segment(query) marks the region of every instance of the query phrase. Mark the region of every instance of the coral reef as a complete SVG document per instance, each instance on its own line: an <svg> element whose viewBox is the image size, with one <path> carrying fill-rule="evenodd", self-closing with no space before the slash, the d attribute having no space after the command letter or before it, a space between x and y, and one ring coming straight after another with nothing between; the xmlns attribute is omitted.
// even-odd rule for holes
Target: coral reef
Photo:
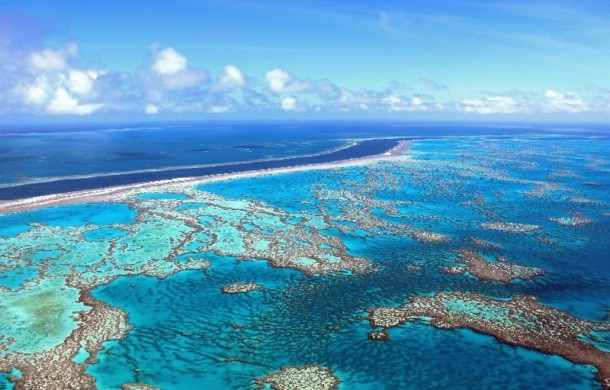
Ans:
<svg viewBox="0 0 610 390"><path fill-rule="evenodd" d="M596 377L606 388L610 388L610 352L601 350L587 340L595 338L592 331L610 331L610 322L595 323L574 317L567 313L539 303L533 296L520 296L507 300L492 299L481 295L456 292L448 293L440 293L430 297L413 297L406 303L397 308L389 307L369 308L369 322L373 328L392 328L419 318L430 318L430 324L437 328L444 329L466 328L493 336L498 340L507 344L529 348L548 354L559 355L577 364L590 364L598 370Z"/></svg>
<svg viewBox="0 0 610 390"><path fill-rule="evenodd" d="M318 365L309 365L301 367L292 367L294 366L281 367L280 371L274 372L269 374L264 378L254 380L262 387L268 382L274 390L332 390L338 388L340 381L331 370Z"/></svg>

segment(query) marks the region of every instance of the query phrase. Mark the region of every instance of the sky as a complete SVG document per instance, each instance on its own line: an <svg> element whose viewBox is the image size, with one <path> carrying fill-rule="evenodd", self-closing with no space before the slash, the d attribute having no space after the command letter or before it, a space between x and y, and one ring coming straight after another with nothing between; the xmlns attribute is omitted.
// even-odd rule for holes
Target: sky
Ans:
<svg viewBox="0 0 610 390"><path fill-rule="evenodd" d="M146 119L272 118L481 119L553 119L602 121L610 119L610 2L603 0L560 0L536 1L514 0L395 0L383 1L209 0L137 1L0 0L0 120L92 118L98 120L117 118Z"/></svg>

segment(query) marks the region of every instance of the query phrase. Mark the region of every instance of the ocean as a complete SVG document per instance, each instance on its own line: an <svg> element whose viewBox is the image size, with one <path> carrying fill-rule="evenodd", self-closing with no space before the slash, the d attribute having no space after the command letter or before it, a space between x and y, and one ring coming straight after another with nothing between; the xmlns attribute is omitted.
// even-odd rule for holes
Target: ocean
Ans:
<svg viewBox="0 0 610 390"><path fill-rule="evenodd" d="M604 126L572 127L529 125L517 126L503 125L489 126L457 124L421 124L340 122L296 123L235 124L189 124L158 126L104 127L65 125L30 127L0 127L0 200L11 199L179 177L272 167L295 165L358 157L368 154L374 154L387 146L382 142L377 148L349 148L338 153L337 149L348 146L351 140L410 137L421 138L451 136L509 136L516 134L559 132L566 136L584 131L588 134L604 134ZM282 163L286 158L293 160Z"/></svg>
<svg viewBox="0 0 610 390"><path fill-rule="evenodd" d="M28 386L43 377L51 383L60 371L65 381L116 390L127 384L144 384L165 389L255 389L262 383L280 388L302 388L303 383L341 389L602 388L604 359L610 356L610 129L601 125L529 125L358 123L333 123L201 124L156 127L24 130L4 129L0 135L0 199L11 199L187 175L281 167L375 155L392 147L399 140L411 140L409 155L360 165L236 179L198 185L168 186L138 194L128 193L103 202L73 204L0 216L0 309L0 389L14 388L9 377ZM272 376L304 367L320 368L314 375ZM519 304L522 297L533 297L529 304ZM242 293L229 293L229 285Z"/></svg>

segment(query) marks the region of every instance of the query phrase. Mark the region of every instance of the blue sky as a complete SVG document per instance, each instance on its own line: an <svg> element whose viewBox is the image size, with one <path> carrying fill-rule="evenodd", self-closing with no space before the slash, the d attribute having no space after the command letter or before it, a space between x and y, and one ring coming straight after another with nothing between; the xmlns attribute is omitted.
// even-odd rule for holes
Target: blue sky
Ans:
<svg viewBox="0 0 610 390"><path fill-rule="evenodd" d="M515 1L472 0L370 1L230 1L187 0L134 2L108 0L99 2L3 0L0 4L0 118L89 117L99 119L120 116L150 118L297 118L480 118L604 120L610 118L610 2L597 0Z"/></svg>

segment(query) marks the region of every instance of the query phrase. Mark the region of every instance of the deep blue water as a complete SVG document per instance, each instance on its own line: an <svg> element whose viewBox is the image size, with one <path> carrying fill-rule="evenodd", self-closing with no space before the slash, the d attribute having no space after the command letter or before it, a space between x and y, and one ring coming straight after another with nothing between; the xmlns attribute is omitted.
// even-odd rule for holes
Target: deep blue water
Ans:
<svg viewBox="0 0 610 390"><path fill-rule="evenodd" d="M332 152L302 157L284 157L280 159L224 164L218 164L207 167L172 169L131 173L127 173L108 175L97 175L92 177L63 179L50 182L34 183L0 188L0 200L18 199L64 192L103 188L116 185L122 185L193 176L201 176L278 168L311 164L332 162L380 154L396 146L398 141L391 139L376 139L374 140L364 140L354 145Z"/></svg>
<svg viewBox="0 0 610 390"><path fill-rule="evenodd" d="M67 126L51 126L35 128L0 127L0 199L11 199L109 186L181 177L333 161L378 153L393 146L391 141L378 141L366 143L343 151L314 157L283 160L290 157L315 155L328 152L353 140L381 137L425 137L493 135L499 137L509 137L515 134L537 133L542 135L550 132L559 133L566 137L578 137L591 135L608 136L603 126L512 125L416 124L323 122L319 123L211 124L182 124L178 126L153 126L104 128ZM275 160L263 162L251 163L258 160Z"/></svg>

